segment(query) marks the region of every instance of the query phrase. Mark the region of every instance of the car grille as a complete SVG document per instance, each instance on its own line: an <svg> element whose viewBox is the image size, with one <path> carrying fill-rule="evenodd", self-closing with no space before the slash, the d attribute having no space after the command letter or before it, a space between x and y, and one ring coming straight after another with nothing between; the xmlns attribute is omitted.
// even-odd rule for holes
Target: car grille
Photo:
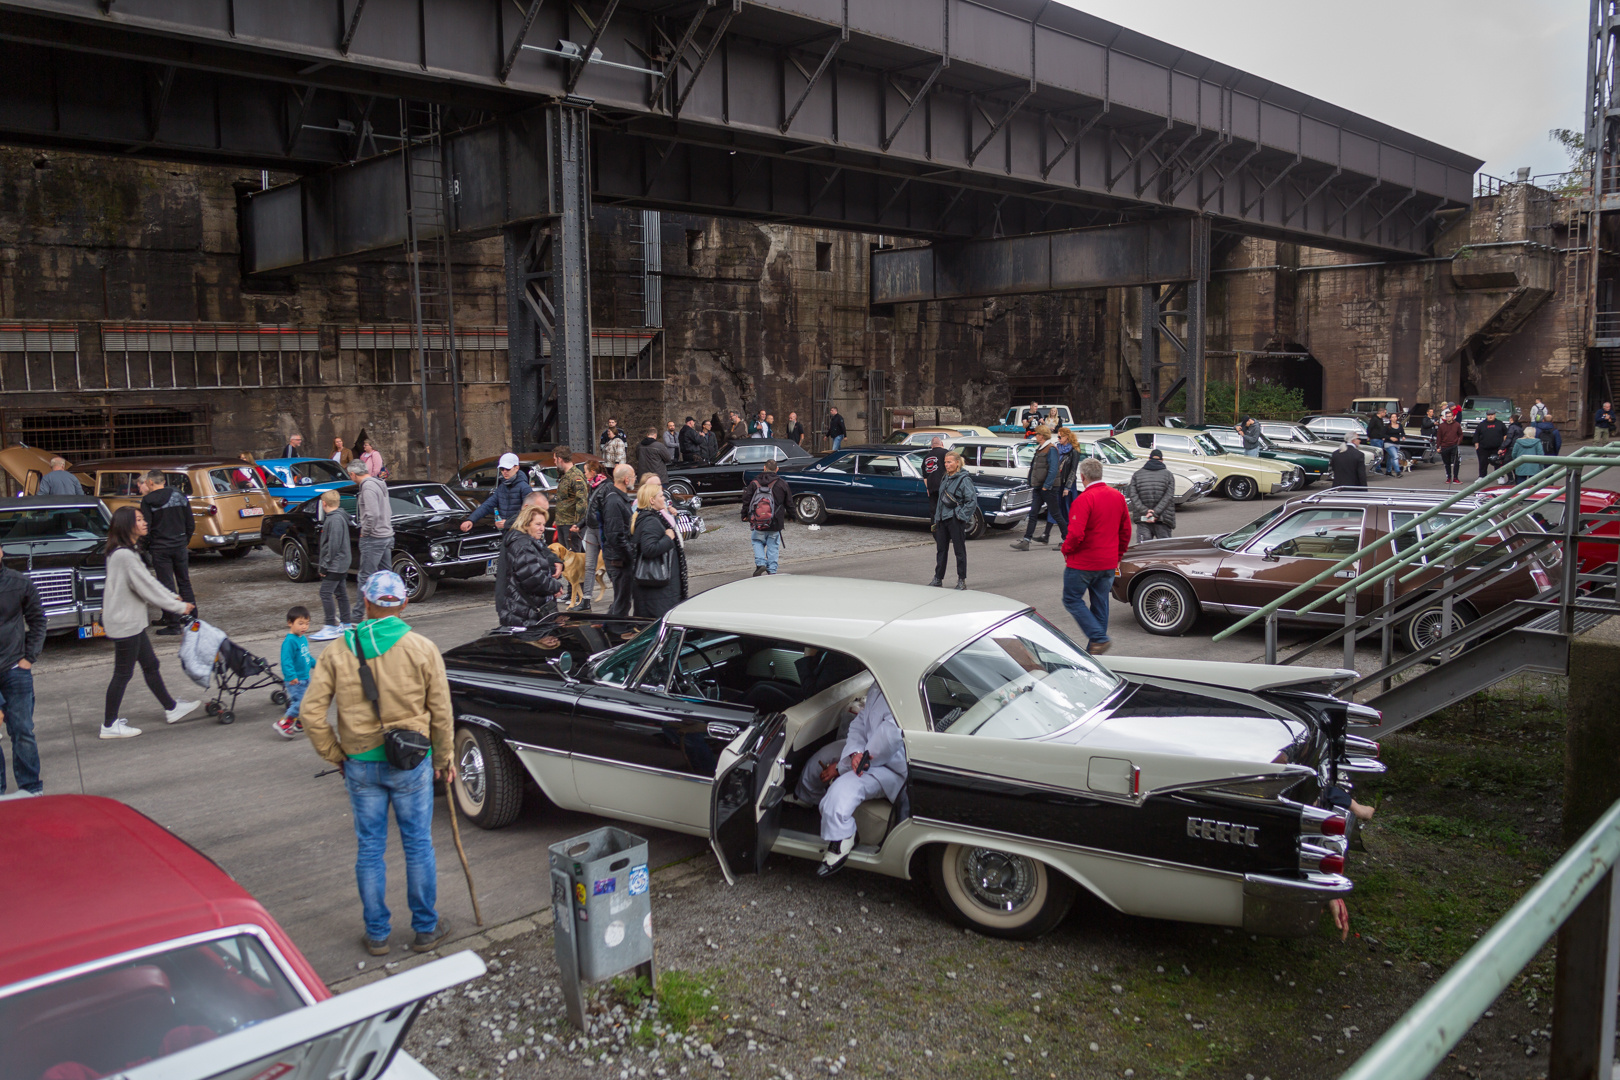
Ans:
<svg viewBox="0 0 1620 1080"><path fill-rule="evenodd" d="M30 576L39 595L42 606L46 608L71 606L75 598L74 580L76 572L71 569L59 570L35 571Z"/></svg>
<svg viewBox="0 0 1620 1080"><path fill-rule="evenodd" d="M459 558L466 559L484 556L493 557L498 553L499 537L486 537L488 538L471 539L462 541L458 550Z"/></svg>
<svg viewBox="0 0 1620 1080"><path fill-rule="evenodd" d="M1005 497L1004 506L1009 509L1030 505L1032 498L1032 490L1026 487L1012 491Z"/></svg>

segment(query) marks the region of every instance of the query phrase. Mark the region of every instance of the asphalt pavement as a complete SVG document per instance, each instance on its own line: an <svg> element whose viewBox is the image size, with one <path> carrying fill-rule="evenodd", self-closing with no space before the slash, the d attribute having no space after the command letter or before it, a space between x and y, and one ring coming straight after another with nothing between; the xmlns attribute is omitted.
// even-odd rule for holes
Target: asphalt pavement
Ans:
<svg viewBox="0 0 1620 1080"><path fill-rule="evenodd" d="M328 981L352 975L362 961L360 908L352 871L355 844L340 776L313 777L324 765L305 740L284 741L270 727L279 714L263 689L242 698L234 725L223 725L201 712L170 727L138 676L126 694L123 714L144 733L130 740L102 741L97 737L112 660L108 642L52 638L36 670L36 725L47 792L80 792L117 798L141 810L210 856L263 902ZM487 924L498 924L544 909L549 903L546 845L604 823L588 815L566 814L531 798L519 820L503 831L461 830ZM319 612L317 589L285 582L276 556L262 552L236 562L201 557L193 566L200 610L247 649L276 660L287 606L300 602ZM834 521L813 533L791 524L783 572L926 583L933 573L933 537L921 526L878 528ZM1063 563L1055 544L1020 553L1007 547L1021 530L994 531L968 546L968 586L1030 603L1066 630L1072 623L1060 604ZM1208 637L1221 624L1207 619L1184 638L1155 637L1140 631L1128 610L1116 604L1110 630L1117 654L1254 662L1264 654L1258 628L1217 644ZM493 625L492 578L446 583L433 599L405 613L412 626L445 649L476 637ZM751 547L732 506L707 510L717 530L691 542L694 589L709 589L753 573ZM457 936L473 931L471 909L444 813L436 815L440 910L457 923ZM1239 504L1213 498L1179 511L1177 535L1227 532L1274 506L1275 499ZM679 861L707 848L704 839L637 829L651 841L654 867ZM170 692L185 699L205 694L180 671L173 638L155 638ZM388 857L396 942L409 935L397 833ZM1419 470L1401 486L1441 487L1442 471L1433 465Z"/></svg>

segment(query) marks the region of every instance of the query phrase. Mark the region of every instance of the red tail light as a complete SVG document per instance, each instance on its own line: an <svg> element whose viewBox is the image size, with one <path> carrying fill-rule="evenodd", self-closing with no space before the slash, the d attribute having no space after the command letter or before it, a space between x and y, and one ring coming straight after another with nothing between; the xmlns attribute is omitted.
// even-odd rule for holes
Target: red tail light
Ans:
<svg viewBox="0 0 1620 1080"><path fill-rule="evenodd" d="M219 513L219 509L217 505L211 503L206 505L206 511L209 516L217 516Z"/></svg>
<svg viewBox="0 0 1620 1080"><path fill-rule="evenodd" d="M1343 855L1331 854L1322 858L1319 865L1320 871L1327 874L1342 874L1345 866L1345 861Z"/></svg>
<svg viewBox="0 0 1620 1080"><path fill-rule="evenodd" d="M1321 831L1322 835L1341 836L1346 835L1347 827L1347 818L1340 816L1333 816L1321 822Z"/></svg>

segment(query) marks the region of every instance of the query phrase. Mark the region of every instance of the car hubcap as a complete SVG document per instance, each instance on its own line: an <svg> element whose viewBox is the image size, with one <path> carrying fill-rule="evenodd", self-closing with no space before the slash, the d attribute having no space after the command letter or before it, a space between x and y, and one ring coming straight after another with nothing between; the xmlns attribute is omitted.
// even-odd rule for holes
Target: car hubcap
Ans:
<svg viewBox="0 0 1620 1080"><path fill-rule="evenodd" d="M485 767L481 752L475 740L468 739L457 763L457 778L467 802L473 806L481 806L485 795Z"/></svg>
<svg viewBox="0 0 1620 1080"><path fill-rule="evenodd" d="M801 518L807 520L811 520L818 516L820 508L819 500L814 497L807 497L799 502L798 511Z"/></svg>
<svg viewBox="0 0 1620 1080"><path fill-rule="evenodd" d="M1184 614L1184 605L1180 593L1169 585L1150 585L1143 591L1140 601L1140 610L1145 621L1157 628L1169 628L1178 624Z"/></svg>
<svg viewBox="0 0 1620 1080"><path fill-rule="evenodd" d="M1248 499L1250 491L1250 483L1246 480L1239 479L1232 482L1232 491L1235 499L1240 501Z"/></svg>
<svg viewBox="0 0 1620 1080"><path fill-rule="evenodd" d="M989 849L963 849L959 862L959 879L968 896L983 907L1004 913L1015 912L1032 902L1037 890L1037 872L1034 862L1021 856Z"/></svg>
<svg viewBox="0 0 1620 1080"><path fill-rule="evenodd" d="M287 553L284 558L284 569L289 578L296 578L302 575L302 549L294 544L288 546Z"/></svg>
<svg viewBox="0 0 1620 1080"><path fill-rule="evenodd" d="M1420 614L1414 620L1412 636L1414 646L1418 649L1426 649L1439 643L1441 638L1441 630L1444 623L1443 611L1433 609ZM1463 628L1463 623L1453 612L1449 633L1454 634Z"/></svg>
<svg viewBox="0 0 1620 1080"><path fill-rule="evenodd" d="M421 586L421 569L414 561L405 560L396 565L395 570L400 576L410 597L416 596Z"/></svg>

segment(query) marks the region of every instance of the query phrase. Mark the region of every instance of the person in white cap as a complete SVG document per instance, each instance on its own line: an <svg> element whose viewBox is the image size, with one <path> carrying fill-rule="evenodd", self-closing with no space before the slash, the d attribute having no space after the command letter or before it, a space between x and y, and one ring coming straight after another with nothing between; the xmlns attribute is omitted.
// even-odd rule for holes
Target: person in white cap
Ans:
<svg viewBox="0 0 1620 1080"><path fill-rule="evenodd" d="M495 513L497 524L502 527L514 520L532 489L523 474L520 460L515 453L507 452L498 461L500 479L489 496L460 526L461 532L469 531L478 520L491 512Z"/></svg>
<svg viewBox="0 0 1620 1080"><path fill-rule="evenodd" d="M822 839L829 843L817 876L827 876L840 870L854 849L857 830L853 815L863 801L881 796L894 801L906 783L907 764L902 733L879 686L874 682L848 729L847 737L822 748L804 767L797 786L796 799L801 805L820 806Z"/></svg>
<svg viewBox="0 0 1620 1080"><path fill-rule="evenodd" d="M362 944L373 957L390 953L391 916L388 908L385 854L390 806L401 835L413 937L408 948L419 953L435 949L451 932L450 922L436 911L436 861L432 833L434 779L445 779L452 762L453 717L444 661L435 643L413 632L400 617L407 605L408 593L400 576L386 568L370 575L364 588L365 619L320 653L300 708L300 720L317 753L343 773L357 839L356 878L365 918ZM384 732L403 731L397 742L391 749ZM335 725L328 721L328 706L336 704Z"/></svg>

